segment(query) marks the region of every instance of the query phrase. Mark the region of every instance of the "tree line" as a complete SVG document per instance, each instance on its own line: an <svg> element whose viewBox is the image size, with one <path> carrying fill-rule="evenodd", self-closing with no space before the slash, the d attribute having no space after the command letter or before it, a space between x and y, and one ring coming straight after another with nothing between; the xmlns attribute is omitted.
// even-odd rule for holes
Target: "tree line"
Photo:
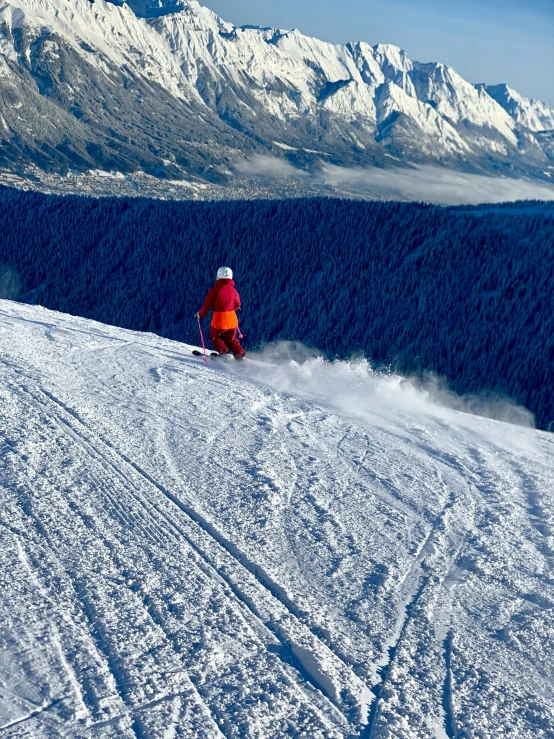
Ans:
<svg viewBox="0 0 554 739"><path fill-rule="evenodd" d="M412 374L432 371L446 378L451 388L460 393L490 391L511 397L536 413L538 425L546 428L554 417L554 203L526 202L490 206L446 208L417 203L367 202L323 198L274 201L174 202L127 198L102 199L45 195L0 188L0 261L18 286L20 300L136 330L149 331L173 339L197 344L197 326L192 318L222 263L233 267L244 305L241 327L247 338L247 348L279 339L297 340L316 347L331 357L346 358L361 351L377 365Z"/></svg>

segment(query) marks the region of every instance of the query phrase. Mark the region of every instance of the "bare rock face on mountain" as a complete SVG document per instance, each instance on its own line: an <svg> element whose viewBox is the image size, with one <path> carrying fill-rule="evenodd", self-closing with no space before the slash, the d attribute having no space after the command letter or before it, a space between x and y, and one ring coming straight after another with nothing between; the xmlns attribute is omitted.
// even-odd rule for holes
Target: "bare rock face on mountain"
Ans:
<svg viewBox="0 0 554 739"><path fill-rule="evenodd" d="M185 0L111 0L114 4L119 5L127 4L138 17L147 18L154 18L182 11L188 6Z"/></svg>
<svg viewBox="0 0 554 739"><path fill-rule="evenodd" d="M335 45L304 36L298 31L233 26L193 0L137 0L120 4L94 0L5 0L0 9L0 167L17 172L32 164L54 173L100 169L128 173L142 171L167 180L191 174L213 182L225 182L237 161L258 154L285 157L298 166L315 168L323 162L347 166L395 166L413 163L433 163L464 170L548 179L554 169L552 135L554 112L543 103L528 100L506 86L471 85L446 65L416 63L395 46L358 43Z"/></svg>

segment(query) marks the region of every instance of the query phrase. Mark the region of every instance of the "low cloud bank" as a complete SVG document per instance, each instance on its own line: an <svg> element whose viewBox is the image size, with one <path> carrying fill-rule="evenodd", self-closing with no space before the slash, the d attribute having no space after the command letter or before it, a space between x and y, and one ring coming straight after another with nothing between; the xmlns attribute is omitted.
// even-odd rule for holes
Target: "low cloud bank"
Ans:
<svg viewBox="0 0 554 739"><path fill-rule="evenodd" d="M417 379L390 373L375 371L367 360L360 357L345 361L327 361L316 352L297 343L279 342L267 345L262 351L249 354L254 361L236 368L230 364L232 370L279 391L317 400L349 415L363 417L384 412L388 415L392 412L423 413L439 417L451 417L452 410L473 414L530 428L535 428L533 413L504 398L488 394L460 396L448 389L445 382L432 375Z"/></svg>
<svg viewBox="0 0 554 739"><path fill-rule="evenodd" d="M235 164L235 172L241 176L275 178L289 178L302 179L312 187L324 190L331 188L344 194L377 199L392 199L429 202L444 205L456 205L505 202L519 200L554 200L554 187L535 181L471 174L430 165L418 166L408 169L348 168L325 164L320 172L311 173L294 166L285 159L264 155L256 155L250 158L242 160Z"/></svg>
<svg viewBox="0 0 554 739"><path fill-rule="evenodd" d="M330 165L325 168L321 176L326 185L338 187L351 186L377 192L384 196L402 199L427 201L442 205L497 203L518 200L554 200L554 187L526 180L517 180L505 177L491 177L460 172L431 166L419 166L413 169L394 170L370 169L347 169Z"/></svg>
<svg viewBox="0 0 554 739"><path fill-rule="evenodd" d="M235 163L234 168L235 172L241 175L259 177L257 176L270 177L309 177L308 173L300 169L295 167L285 159L264 155L255 155L249 158L241 160Z"/></svg>

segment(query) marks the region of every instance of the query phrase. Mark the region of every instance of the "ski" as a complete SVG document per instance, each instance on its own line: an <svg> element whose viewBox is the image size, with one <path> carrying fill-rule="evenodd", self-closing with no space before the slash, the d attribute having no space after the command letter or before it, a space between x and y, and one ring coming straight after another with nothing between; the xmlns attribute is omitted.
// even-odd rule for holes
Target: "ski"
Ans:
<svg viewBox="0 0 554 739"><path fill-rule="evenodd" d="M203 351L197 350L193 350L192 353L194 356L198 356L203 357L204 355ZM208 352L207 355L208 356L212 358L216 358L220 356L217 352Z"/></svg>

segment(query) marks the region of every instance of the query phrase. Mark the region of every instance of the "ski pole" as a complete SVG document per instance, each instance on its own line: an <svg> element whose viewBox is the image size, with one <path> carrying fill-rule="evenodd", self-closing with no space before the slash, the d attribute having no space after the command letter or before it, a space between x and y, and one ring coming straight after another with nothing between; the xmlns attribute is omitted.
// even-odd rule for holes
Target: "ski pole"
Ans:
<svg viewBox="0 0 554 739"><path fill-rule="evenodd" d="M207 363L207 354L204 337L201 325L200 318L198 318L198 325L201 338L201 341L204 354L204 363Z"/></svg>
<svg viewBox="0 0 554 739"><path fill-rule="evenodd" d="M240 329L240 327L237 323L237 330L239 338L239 339L243 339L244 337Z"/></svg>

